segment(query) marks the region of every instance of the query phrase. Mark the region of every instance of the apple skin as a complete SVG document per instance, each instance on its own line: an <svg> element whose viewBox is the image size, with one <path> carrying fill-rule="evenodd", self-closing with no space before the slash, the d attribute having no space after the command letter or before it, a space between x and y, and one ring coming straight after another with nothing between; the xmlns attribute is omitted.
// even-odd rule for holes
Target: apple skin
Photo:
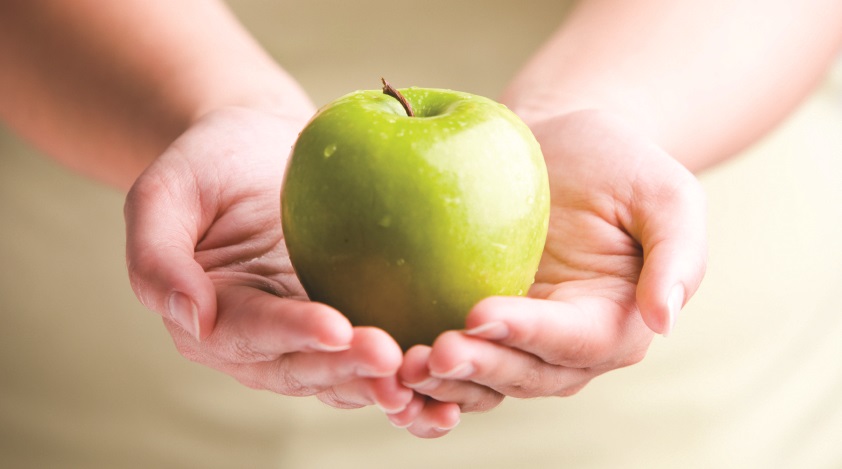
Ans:
<svg viewBox="0 0 842 469"><path fill-rule="evenodd" d="M282 188L282 225L291 263L310 299L337 308L355 325L378 326L392 335L404 350L415 344L430 344L444 330L463 328L466 314L480 299L497 295L524 295L532 284L542 254L548 227L550 197L547 172L540 147L528 127L504 105L483 97L451 90L410 88L400 90L416 112L410 118L397 99L374 90L352 92L320 109L300 134L289 158Z"/></svg>

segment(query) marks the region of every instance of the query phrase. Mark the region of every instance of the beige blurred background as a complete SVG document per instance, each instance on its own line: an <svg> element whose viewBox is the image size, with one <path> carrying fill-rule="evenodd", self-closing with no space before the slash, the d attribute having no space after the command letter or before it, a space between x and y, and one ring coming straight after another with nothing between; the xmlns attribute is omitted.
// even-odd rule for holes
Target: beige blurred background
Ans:
<svg viewBox="0 0 842 469"><path fill-rule="evenodd" d="M0 131L0 467L127 468L204 467L341 468L556 468L673 467L694 468L842 468L842 205L842 66L784 125L742 156L702 176L710 201L710 267L702 288L682 314L670 339L656 339L643 363L604 376L570 399L510 400L490 414L468 415L450 436L427 442L392 427L376 410L338 411L311 399L293 399L245 389L226 376L187 362L177 354L158 317L139 306L129 287L123 259L122 195L63 170L5 131ZM562 18L565 2L451 1L289 1L231 0L232 8L261 43L300 81L318 105L357 88L376 88L381 75L398 85L448 87L496 97L519 66Z"/></svg>

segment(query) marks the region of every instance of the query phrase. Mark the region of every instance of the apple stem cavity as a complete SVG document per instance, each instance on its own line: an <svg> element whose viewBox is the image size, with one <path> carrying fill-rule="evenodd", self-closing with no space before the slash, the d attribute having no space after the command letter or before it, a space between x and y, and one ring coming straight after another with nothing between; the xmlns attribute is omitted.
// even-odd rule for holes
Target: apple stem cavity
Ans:
<svg viewBox="0 0 842 469"><path fill-rule="evenodd" d="M409 117L415 117L415 113L409 103L403 95L395 88L381 76L381 80L383 84L383 93L394 98L398 100L404 109L406 113Z"/></svg>

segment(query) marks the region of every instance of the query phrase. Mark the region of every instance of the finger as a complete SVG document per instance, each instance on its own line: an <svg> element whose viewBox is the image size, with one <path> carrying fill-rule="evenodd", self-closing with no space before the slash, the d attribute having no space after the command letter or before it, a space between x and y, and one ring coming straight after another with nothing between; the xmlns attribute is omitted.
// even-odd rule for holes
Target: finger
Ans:
<svg viewBox="0 0 842 469"><path fill-rule="evenodd" d="M632 228L632 235L641 242L644 253L644 261L637 289L638 302L644 321L655 332L666 336L672 331L679 312L686 302L697 290L705 273L707 250L705 218L706 213L704 193L696 179L682 168L679 172L683 177L671 177L672 184L660 187L656 190L647 189L649 194L633 203L633 218L645 221ZM637 194L643 194L647 190L638 190Z"/></svg>
<svg viewBox="0 0 842 469"><path fill-rule="evenodd" d="M491 410L503 401L503 395L485 386L469 381L452 378L451 379L431 376L427 367L431 349L425 346L416 346L407 351L399 375L402 383L407 387L441 402L452 402L458 404L462 412L481 412Z"/></svg>
<svg viewBox="0 0 842 469"><path fill-rule="evenodd" d="M415 393L401 384L396 375L387 377L370 379L372 396L375 404L386 414L396 414L404 411L414 397Z"/></svg>
<svg viewBox="0 0 842 469"><path fill-rule="evenodd" d="M398 428L408 428L421 414L424 409L428 397L414 392L412 398L403 410L399 412L387 414L388 419L392 425Z"/></svg>
<svg viewBox="0 0 842 469"><path fill-rule="evenodd" d="M403 412L410 403L414 396L413 391L401 385L395 376L380 378L367 378L357 379L328 389L317 394L318 399L333 407L345 409L359 408L370 405L376 405L387 414L397 414Z"/></svg>
<svg viewBox="0 0 842 469"><path fill-rule="evenodd" d="M509 297L492 297L483 300L473 308L466 319L466 335L497 342L503 345L526 352L549 364L575 368L599 367L603 368L627 366L641 361L652 336L643 324L633 305L633 300L624 305L611 299L596 297L578 297L570 301Z"/></svg>
<svg viewBox="0 0 842 469"><path fill-rule="evenodd" d="M445 435L455 428L460 421L460 411L458 406L453 403L444 403L428 398L424 401L424 406L418 416L407 428L410 433L421 438L437 438Z"/></svg>
<svg viewBox="0 0 842 469"><path fill-rule="evenodd" d="M165 184L159 179L144 174L127 195L124 211L127 237L126 253L128 270L132 288L139 299L145 306L174 321L193 336L199 339L205 338L212 331L216 318L216 299L214 287L202 268L193 258L199 229L194 218L200 211L194 194L191 198L182 192L172 192L173 188L182 189L179 184Z"/></svg>
<svg viewBox="0 0 842 469"><path fill-rule="evenodd" d="M417 384L431 379L427 365L431 351L431 347L423 345L417 345L412 347L405 353L401 367L398 373L398 378L407 385L412 384Z"/></svg>
<svg viewBox="0 0 842 469"><path fill-rule="evenodd" d="M499 344L471 337L453 331L441 335L434 345L429 360L430 374L436 378L469 380L488 387L504 395L522 398L550 396L568 396L580 390L598 373L590 369L583 369L552 365L531 354Z"/></svg>
<svg viewBox="0 0 842 469"><path fill-rule="evenodd" d="M359 378L382 378L396 375L402 359L401 349L391 337L381 330L373 328L355 328L351 346L348 350L336 352L301 352L284 355L274 361L250 363L210 364L237 378L242 383L252 388L265 389L284 395L303 396L313 395Z"/></svg>
<svg viewBox="0 0 842 469"><path fill-rule="evenodd" d="M215 329L206 340L205 349L215 354L220 362L244 362L271 361L282 355L299 351L318 351L333 352L346 350L351 347L354 331L348 319L333 308L320 303L282 298L249 286L220 286L218 297L218 317Z"/></svg>

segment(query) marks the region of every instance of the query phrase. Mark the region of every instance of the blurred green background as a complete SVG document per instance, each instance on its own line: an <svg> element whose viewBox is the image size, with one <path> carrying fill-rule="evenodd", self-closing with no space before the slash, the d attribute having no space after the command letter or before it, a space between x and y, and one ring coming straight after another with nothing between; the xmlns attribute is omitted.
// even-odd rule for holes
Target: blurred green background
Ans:
<svg viewBox="0 0 842 469"><path fill-rule="evenodd" d="M184 360L175 350L158 317L142 308L131 292L124 266L123 195L65 171L4 130L0 135L0 467L95 467L460 468L602 468L625 467L741 468L840 467L842 461L842 298L842 77L840 66L787 123L740 157L701 176L710 202L710 264L704 285L680 317L670 339L657 338L643 363L602 376L573 398L509 401L490 413L464 416L462 424L446 438L424 442L392 427L377 410L338 411L311 399L288 398L246 389L232 379ZM318 106L357 88L377 88L382 75L398 86L446 87L496 97L521 64L563 18L565 2L445 1L287 1L233 0L228 3L256 38L305 88Z"/></svg>

